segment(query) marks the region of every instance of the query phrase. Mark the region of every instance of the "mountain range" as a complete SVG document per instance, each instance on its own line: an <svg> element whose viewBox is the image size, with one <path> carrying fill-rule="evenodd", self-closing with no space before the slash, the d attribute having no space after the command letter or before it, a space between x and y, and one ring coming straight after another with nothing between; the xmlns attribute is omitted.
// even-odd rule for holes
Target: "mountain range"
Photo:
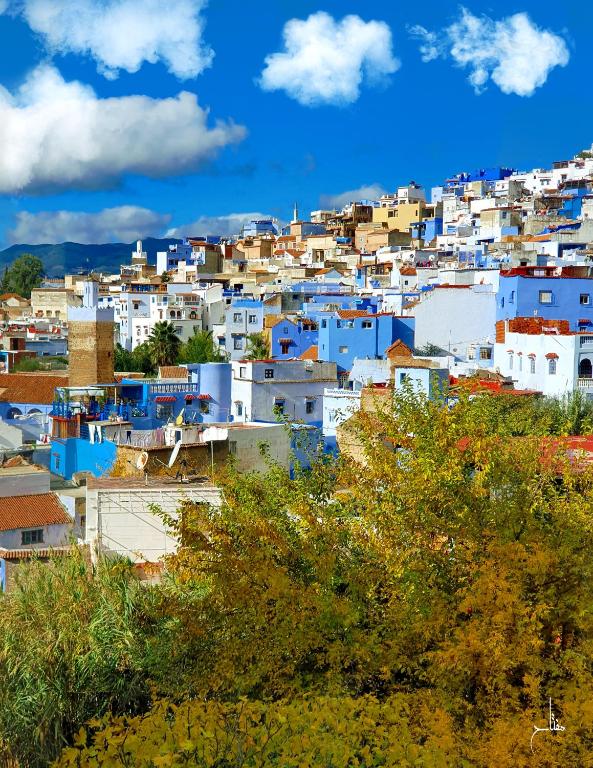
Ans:
<svg viewBox="0 0 593 768"><path fill-rule="evenodd" d="M89 270L106 273L118 273L121 264L130 264L132 252L136 250L136 242L128 243L85 244L66 242L59 244L16 244L0 251L0 273L23 253L30 253L39 257L43 261L46 277L60 277L66 274ZM147 252L149 263L155 263L157 251L166 251L170 244L182 242L175 239L146 238L143 242L143 250Z"/></svg>

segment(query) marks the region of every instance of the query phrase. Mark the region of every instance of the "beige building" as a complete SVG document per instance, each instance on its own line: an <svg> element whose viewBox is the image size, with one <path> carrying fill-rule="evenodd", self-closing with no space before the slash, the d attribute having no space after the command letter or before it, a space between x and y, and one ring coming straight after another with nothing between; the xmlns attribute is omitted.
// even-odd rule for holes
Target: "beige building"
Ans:
<svg viewBox="0 0 593 768"><path fill-rule="evenodd" d="M31 297L31 312L33 317L38 318L51 318L57 320L66 321L68 317L68 312L70 308L82 307L82 299L73 290L64 288L38 288L32 290Z"/></svg>

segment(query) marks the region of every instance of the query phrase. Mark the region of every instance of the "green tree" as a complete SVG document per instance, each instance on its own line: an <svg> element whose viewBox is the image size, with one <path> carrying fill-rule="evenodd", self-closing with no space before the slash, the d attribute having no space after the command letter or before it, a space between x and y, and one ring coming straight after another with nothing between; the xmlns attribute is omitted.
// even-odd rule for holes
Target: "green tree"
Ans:
<svg viewBox="0 0 593 768"><path fill-rule="evenodd" d="M2 291L5 292L15 293L26 298L30 298L32 289L36 288L41 284L44 273L43 263L39 258L31 254L25 253L17 257L10 267L6 269L2 282Z"/></svg>
<svg viewBox="0 0 593 768"><path fill-rule="evenodd" d="M263 331L247 335L247 350L244 358L248 360L254 360L269 359L271 354L269 346Z"/></svg>
<svg viewBox="0 0 593 768"><path fill-rule="evenodd" d="M211 331L203 330L196 333L182 346L179 357L179 362L188 363L226 362L227 358L226 354L215 344Z"/></svg>
<svg viewBox="0 0 593 768"><path fill-rule="evenodd" d="M128 351L118 343L116 344L114 358L115 370L119 372L141 372L150 375L154 374L156 370L152 361L151 350L148 345L148 341L136 346L132 352Z"/></svg>
<svg viewBox="0 0 593 768"><path fill-rule="evenodd" d="M169 283L171 280L171 276L166 270L164 271L163 271L160 277L161 281L161 283Z"/></svg>
<svg viewBox="0 0 593 768"><path fill-rule="evenodd" d="M170 321L160 321L155 324L148 339L147 343L152 363L154 367L173 365L177 363L182 343L175 331L175 326Z"/></svg>

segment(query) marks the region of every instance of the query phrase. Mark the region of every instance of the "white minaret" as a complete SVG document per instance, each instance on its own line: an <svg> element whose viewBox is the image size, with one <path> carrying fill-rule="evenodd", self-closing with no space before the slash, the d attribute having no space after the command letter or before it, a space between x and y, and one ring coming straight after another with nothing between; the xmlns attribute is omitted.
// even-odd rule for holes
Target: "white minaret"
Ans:
<svg viewBox="0 0 593 768"><path fill-rule="evenodd" d="M295 223L299 221L298 207L298 203L296 201L294 204L293 216L292 223Z"/></svg>

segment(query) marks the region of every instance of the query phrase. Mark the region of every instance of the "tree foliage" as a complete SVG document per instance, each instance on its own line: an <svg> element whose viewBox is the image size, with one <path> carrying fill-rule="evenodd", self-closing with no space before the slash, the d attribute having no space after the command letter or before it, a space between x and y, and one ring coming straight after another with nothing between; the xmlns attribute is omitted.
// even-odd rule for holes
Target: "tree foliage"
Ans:
<svg viewBox="0 0 593 768"><path fill-rule="evenodd" d="M179 358L179 362L184 363L194 363L225 362L227 359L226 355L215 343L211 331L201 330L194 334L181 348Z"/></svg>
<svg viewBox="0 0 593 768"><path fill-rule="evenodd" d="M0 759L16 758L21 767L47 765L68 744L85 721L105 713L132 713L144 711L150 702L148 665L152 656L150 641L153 631L150 615L151 592L144 589L134 576L130 564L121 561L101 562L94 572L81 552L75 550L72 556L57 558L49 565L35 561L20 571L14 591L3 597L0 621Z"/></svg>
<svg viewBox="0 0 593 768"><path fill-rule="evenodd" d="M136 346L133 351L128 351L117 342L114 355L114 366L116 371L121 372L142 372L148 375L156 374L156 369L153 363L151 349L148 344L148 341Z"/></svg>
<svg viewBox="0 0 593 768"><path fill-rule="evenodd" d="M15 293L25 298L30 298L32 289L37 288L41 284L44 273L44 269L42 261L37 257L28 253L24 253L17 257L10 267L6 268L3 276L1 289L3 293Z"/></svg>
<svg viewBox="0 0 593 768"><path fill-rule="evenodd" d="M249 360L256 360L269 359L271 354L270 348L267 340L263 332L252 333L247 335L247 350L244 359Z"/></svg>
<svg viewBox="0 0 593 768"><path fill-rule="evenodd" d="M175 330L175 326L170 321L159 321L154 325L147 342L148 348L152 362L155 367L173 365L177 363L182 343Z"/></svg>
<svg viewBox="0 0 593 768"><path fill-rule="evenodd" d="M347 422L348 450L340 460L316 454L310 470L290 474L272 462L268 474L237 474L231 465L219 478L224 498L218 509L185 501L177 517L165 518L181 545L166 561L167 578L134 599L131 658L152 685L153 706L144 713L127 713L111 690L96 702L98 720L75 736L81 718L68 720L62 765L345 766L464 766L473 768L588 765L593 745L593 471L577 454L567 454L558 438L528 433L528 401L460 394L455 404L430 402L406 388L391 401L385 396ZM0 649L5 647L4 632L15 637L0 664L0 687L14 700L16 648L26 647L32 626L44 626L45 618L13 613L0 621ZM547 725L549 697L565 733L538 733L530 751L533 726ZM72 647L86 649L90 624L84 615L72 637ZM12 745L22 741L0 718L0 735ZM22 663L28 674L36 670L33 650ZM68 648L66 668L75 669L76 654ZM30 712L44 712L40 699L33 700Z"/></svg>

